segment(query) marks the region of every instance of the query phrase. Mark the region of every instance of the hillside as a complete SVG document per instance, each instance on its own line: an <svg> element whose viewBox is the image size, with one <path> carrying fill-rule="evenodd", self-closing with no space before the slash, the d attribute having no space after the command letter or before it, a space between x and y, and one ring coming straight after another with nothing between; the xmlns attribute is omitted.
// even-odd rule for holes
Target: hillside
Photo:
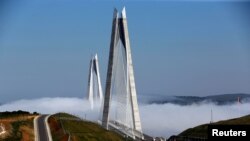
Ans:
<svg viewBox="0 0 250 141"><path fill-rule="evenodd" d="M71 141L83 141L81 140L88 141L88 140L95 141L121 141L126 140L125 138L114 132L103 129L101 126L95 123L87 121L82 120L75 116L64 113L57 113L59 114L52 115L48 120L52 135L53 141L67 141L70 135L70 137Z"/></svg>
<svg viewBox="0 0 250 141"><path fill-rule="evenodd" d="M4 127L6 131L5 133L0 135L0 141L33 141L34 139L33 120L36 115L37 115L36 113L32 114L28 113L30 112L20 111L15 111L11 112L0 112L0 124Z"/></svg>
<svg viewBox="0 0 250 141"><path fill-rule="evenodd" d="M145 97L140 96L140 100L144 102L144 103L155 104L164 104L168 103L181 105L185 105L198 104L211 102L216 104L219 105L224 105L236 103L238 102L238 98L240 98L240 102L244 103L246 102L250 102L250 94L243 94L240 93L236 94L228 94L214 95L201 97L197 96L159 96L152 98L149 96L143 96Z"/></svg>
<svg viewBox="0 0 250 141"><path fill-rule="evenodd" d="M207 138L207 132L208 124L203 124L205 125L201 125L193 128L190 128L184 131L177 136L193 137L200 137L205 138L203 137ZM226 120L213 123L211 124L218 125L243 125L247 124L245 125L250 125L250 115L246 115L248 116L245 116L238 118Z"/></svg>

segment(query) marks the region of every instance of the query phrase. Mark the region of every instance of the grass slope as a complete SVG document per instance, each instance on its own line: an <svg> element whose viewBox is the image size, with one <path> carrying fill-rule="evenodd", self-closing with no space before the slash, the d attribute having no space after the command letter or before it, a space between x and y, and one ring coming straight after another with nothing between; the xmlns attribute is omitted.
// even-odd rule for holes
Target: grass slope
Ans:
<svg viewBox="0 0 250 141"><path fill-rule="evenodd" d="M34 139L34 133L33 124L33 120L36 115L31 114L27 112L21 111L16 111L12 112L1 112L0 115L0 124L1 122L4 126L6 131L6 133L1 135L0 137L0 141L33 141Z"/></svg>
<svg viewBox="0 0 250 141"><path fill-rule="evenodd" d="M207 136L207 129L209 124L203 124L205 125L201 125L193 128L190 128L184 131L177 136L197 137L203 137L207 138L208 134ZM248 115L238 118L227 120L216 122L217 123L213 123L211 124L218 125L250 125L250 115Z"/></svg>
<svg viewBox="0 0 250 141"><path fill-rule="evenodd" d="M60 113L53 115L49 118L48 122L51 129L53 141L67 141L70 134L71 141L120 141L127 140L115 132L114 132L103 129L102 127L95 123L90 122L81 120L78 118L74 116L64 113Z"/></svg>

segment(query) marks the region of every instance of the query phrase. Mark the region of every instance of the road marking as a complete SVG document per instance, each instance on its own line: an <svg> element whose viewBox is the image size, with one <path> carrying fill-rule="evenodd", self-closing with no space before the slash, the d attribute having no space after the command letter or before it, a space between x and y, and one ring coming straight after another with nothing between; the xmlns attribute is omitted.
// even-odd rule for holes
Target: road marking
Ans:
<svg viewBox="0 0 250 141"><path fill-rule="evenodd" d="M47 136L48 134L49 141L53 141L52 138L50 128L48 122L48 118L52 115L48 115L47 117L46 115L45 121L47 132Z"/></svg>
<svg viewBox="0 0 250 141"><path fill-rule="evenodd" d="M39 141L39 137L40 139L38 131L37 121L40 116L36 116L33 121L34 123L34 129L35 141Z"/></svg>

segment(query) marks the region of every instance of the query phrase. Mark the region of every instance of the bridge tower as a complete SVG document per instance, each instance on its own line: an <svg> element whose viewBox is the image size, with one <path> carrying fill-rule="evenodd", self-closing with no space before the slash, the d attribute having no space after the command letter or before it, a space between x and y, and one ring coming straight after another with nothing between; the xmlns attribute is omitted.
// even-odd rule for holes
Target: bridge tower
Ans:
<svg viewBox="0 0 250 141"><path fill-rule="evenodd" d="M102 122L102 126L107 129L114 128L133 138L138 138L143 139L143 135L141 125L136 90L134 74L132 60L130 44L128 30L126 14L125 8L124 7L120 15L115 8L113 15L112 31L111 38L108 67L107 73L105 95L103 109Z"/></svg>
<svg viewBox="0 0 250 141"><path fill-rule="evenodd" d="M89 101L91 105L92 110L94 106L95 101L96 102L100 102L98 103L101 104L103 99L103 94L101 82L100 77L99 69L98 58L97 54L96 54L91 58L90 63L89 73L88 82L88 91L87 96Z"/></svg>

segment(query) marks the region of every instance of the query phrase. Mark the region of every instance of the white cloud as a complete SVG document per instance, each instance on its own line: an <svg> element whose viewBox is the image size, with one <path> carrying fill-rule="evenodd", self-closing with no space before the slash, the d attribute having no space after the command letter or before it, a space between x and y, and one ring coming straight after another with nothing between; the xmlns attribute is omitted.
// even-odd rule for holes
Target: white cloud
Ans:
<svg viewBox="0 0 250 141"><path fill-rule="evenodd" d="M249 107L250 103L241 104L237 104L221 106L215 105L212 103L205 103L200 105L195 105L183 106L172 104L156 105L158 104L148 105L144 105L140 106L141 117L143 126L144 132L149 134L153 136L159 136L168 137L174 134L178 134L182 131L188 128L196 126L202 124L209 123L211 118L211 108L213 112L213 121L217 121L222 120L238 117L249 114L250 112Z"/></svg>
<svg viewBox="0 0 250 141"><path fill-rule="evenodd" d="M170 135L177 134L186 129L201 124L208 123L210 120L210 112L213 108L213 120L215 121L237 117L249 114L250 113L249 106L250 108L250 103L238 104L222 106L218 106L211 103L203 103L205 104L195 105L183 106L172 104L154 104L150 105L144 104L139 106L142 124L143 131L148 134L154 136L158 136L169 137ZM24 110L32 112L36 111L40 113L47 114L51 114L59 112L66 112L77 115L83 118L86 114L88 120L95 120L100 119L101 112L98 109L99 106L96 106L92 112L90 104L87 100L78 98L67 98L59 97L57 98L44 98L29 100L20 100L1 105L0 107L0 111Z"/></svg>
<svg viewBox="0 0 250 141"><path fill-rule="evenodd" d="M85 99L64 97L57 97L55 98L44 98L28 100L20 100L1 105L0 107L0 111L6 111L23 110L31 112L37 112L45 114L52 114L60 112L65 112L76 115L80 116L85 119L85 113L87 117L87 119L96 120L99 118L98 113L99 113L98 108L99 106L94 107L93 111L91 109L89 101Z"/></svg>

